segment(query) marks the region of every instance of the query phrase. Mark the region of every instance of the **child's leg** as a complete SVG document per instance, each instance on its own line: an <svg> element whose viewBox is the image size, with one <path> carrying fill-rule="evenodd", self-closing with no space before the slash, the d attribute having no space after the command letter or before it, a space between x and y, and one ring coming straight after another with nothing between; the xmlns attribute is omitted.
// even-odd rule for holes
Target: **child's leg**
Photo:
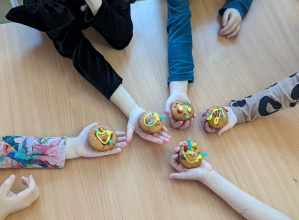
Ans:
<svg viewBox="0 0 299 220"><path fill-rule="evenodd" d="M103 0L102 5L100 9L94 18L93 17L92 25L106 40L110 45L116 49L120 50L124 48L128 45L132 38L133 34L133 24L131 19L130 8L130 1L126 0L110 1ZM93 16L90 11L87 15L89 17ZM111 5L108 3L111 2Z"/></svg>

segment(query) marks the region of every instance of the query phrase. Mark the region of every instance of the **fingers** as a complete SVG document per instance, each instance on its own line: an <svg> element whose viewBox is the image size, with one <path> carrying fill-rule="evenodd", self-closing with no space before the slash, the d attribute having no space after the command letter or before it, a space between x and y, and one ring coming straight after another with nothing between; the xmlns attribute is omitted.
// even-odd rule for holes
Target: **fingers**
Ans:
<svg viewBox="0 0 299 220"><path fill-rule="evenodd" d="M114 148L122 148L128 145L127 144L124 140L124 142L120 142L115 144ZM126 139L125 138L125 140L126 140Z"/></svg>
<svg viewBox="0 0 299 220"><path fill-rule="evenodd" d="M179 145L180 146L175 147L174 150L174 154L177 154L180 150L180 148L184 142L180 142Z"/></svg>
<svg viewBox="0 0 299 220"><path fill-rule="evenodd" d="M23 208L30 206L37 198L39 195L39 190L32 175L31 174L28 178L24 177L22 177L22 182L23 184L29 186L25 190L19 193L18 193L16 197L22 201L23 201L22 204Z"/></svg>
<svg viewBox="0 0 299 220"><path fill-rule="evenodd" d="M202 126L205 127L205 124L207 120L205 119L208 117L204 116L203 115L201 122Z"/></svg>
<svg viewBox="0 0 299 220"><path fill-rule="evenodd" d="M233 20L231 20L233 19L229 20L228 24L222 29L220 31L220 35L224 35L224 36L228 35L236 30L239 24Z"/></svg>
<svg viewBox="0 0 299 220"><path fill-rule="evenodd" d="M163 136L168 139L170 140L171 138L171 136L167 134L164 130L161 129L158 133L162 136Z"/></svg>
<svg viewBox="0 0 299 220"><path fill-rule="evenodd" d="M89 134L90 129L94 126L98 124L98 123L95 122L85 127L80 134L81 135L82 135L86 136L87 134L88 132Z"/></svg>
<svg viewBox="0 0 299 220"><path fill-rule="evenodd" d="M161 144L165 143L163 141L163 140L160 139L153 136L153 135L145 133L146 132L138 132L139 136L144 139L154 143Z"/></svg>
<svg viewBox="0 0 299 220"><path fill-rule="evenodd" d="M202 113L202 117L206 116L207 112L208 112L208 108Z"/></svg>
<svg viewBox="0 0 299 220"><path fill-rule="evenodd" d="M207 122L206 122L204 126L205 130L208 132L212 133L217 132L217 129L213 128L211 128Z"/></svg>
<svg viewBox="0 0 299 220"><path fill-rule="evenodd" d="M232 127L231 124L227 123L229 124L227 124L222 128L217 131L217 135L219 136L224 132L228 130Z"/></svg>
<svg viewBox="0 0 299 220"><path fill-rule="evenodd" d="M0 193L6 195L8 194L15 180L15 175L11 175L8 179L6 179L0 188Z"/></svg>
<svg viewBox="0 0 299 220"><path fill-rule="evenodd" d="M119 137L127 136L125 135L127 134L123 131L115 131L116 135Z"/></svg>
<svg viewBox="0 0 299 220"><path fill-rule="evenodd" d="M180 165L178 161L177 162L178 156L177 152L176 154L172 155L170 161L171 166L179 172L180 172L179 165Z"/></svg>
<svg viewBox="0 0 299 220"><path fill-rule="evenodd" d="M226 32L222 33L222 35L227 36L231 34L238 28L239 24L238 23L234 23L232 27L228 30Z"/></svg>
<svg viewBox="0 0 299 220"><path fill-rule="evenodd" d="M233 38L234 37L239 33L240 29L241 26L239 25L235 31L227 36L226 38Z"/></svg>
<svg viewBox="0 0 299 220"><path fill-rule="evenodd" d="M227 24L230 12L229 10L225 10L225 11L223 15L222 22L222 26L225 26Z"/></svg>
<svg viewBox="0 0 299 220"><path fill-rule="evenodd" d="M165 112L171 120L172 116L172 115L170 110L165 110Z"/></svg>
<svg viewBox="0 0 299 220"><path fill-rule="evenodd" d="M190 125L191 121L189 120L185 121L183 123L179 128L180 129L184 129L188 127Z"/></svg>
<svg viewBox="0 0 299 220"><path fill-rule="evenodd" d="M236 35L239 31L242 20L240 13L237 10L233 9L227 9L224 14L222 23L223 27L219 32L220 36L221 35L227 36L227 38L230 38ZM233 35L229 37L228 36L228 35Z"/></svg>
<svg viewBox="0 0 299 220"><path fill-rule="evenodd" d="M170 120L173 127L176 128L178 128L185 122L181 121L177 121L172 118Z"/></svg>
<svg viewBox="0 0 299 220"><path fill-rule="evenodd" d="M163 125L161 130L162 130L166 132L169 130L164 126ZM169 137L170 137L170 136L169 135Z"/></svg>
<svg viewBox="0 0 299 220"><path fill-rule="evenodd" d="M100 156L104 156L120 153L121 152L121 148L114 148L112 149L107 151L103 153L104 152L100 152L103 154Z"/></svg>
<svg viewBox="0 0 299 220"><path fill-rule="evenodd" d="M171 109L171 102L166 102L165 105L165 113L170 117L168 118L172 118Z"/></svg>
<svg viewBox="0 0 299 220"><path fill-rule="evenodd" d="M127 129L126 143L128 143L132 140L133 134L133 133L135 129L134 125L130 123L128 123L127 128Z"/></svg>
<svg viewBox="0 0 299 220"><path fill-rule="evenodd" d="M166 132L160 131L157 133L152 134L153 136L163 141L163 143L169 143L170 141L170 136L165 133ZM165 137L166 134L169 138Z"/></svg>
<svg viewBox="0 0 299 220"><path fill-rule="evenodd" d="M183 171L182 173L174 173L170 174L170 178L177 179L186 179L186 175Z"/></svg>

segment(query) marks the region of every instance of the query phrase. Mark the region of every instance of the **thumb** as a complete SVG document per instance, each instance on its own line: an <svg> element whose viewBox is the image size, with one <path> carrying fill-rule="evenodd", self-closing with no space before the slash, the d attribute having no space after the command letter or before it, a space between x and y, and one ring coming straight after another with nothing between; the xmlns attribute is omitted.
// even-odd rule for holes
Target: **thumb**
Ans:
<svg viewBox="0 0 299 220"><path fill-rule="evenodd" d="M133 133L135 129L134 125L129 122L128 121L127 129L127 133L126 142L129 143L132 139Z"/></svg>
<svg viewBox="0 0 299 220"><path fill-rule="evenodd" d="M227 24L230 12L229 10L225 10L224 15L223 13L222 24L224 26Z"/></svg>
<svg viewBox="0 0 299 220"><path fill-rule="evenodd" d="M232 127L231 124L227 123L229 124L226 125L222 128L217 131L217 135L219 136L224 132L228 130Z"/></svg>
<svg viewBox="0 0 299 220"><path fill-rule="evenodd" d="M87 126L81 131L80 135L86 135L86 133L89 133L90 129L94 126L98 124L98 123L95 122Z"/></svg>
<svg viewBox="0 0 299 220"><path fill-rule="evenodd" d="M177 179L186 179L185 174L183 173L172 173L171 175L170 173L170 178Z"/></svg>
<svg viewBox="0 0 299 220"><path fill-rule="evenodd" d="M8 179L7 178L0 188L0 193L2 193L6 195L8 194L15 180L15 175L11 175Z"/></svg>

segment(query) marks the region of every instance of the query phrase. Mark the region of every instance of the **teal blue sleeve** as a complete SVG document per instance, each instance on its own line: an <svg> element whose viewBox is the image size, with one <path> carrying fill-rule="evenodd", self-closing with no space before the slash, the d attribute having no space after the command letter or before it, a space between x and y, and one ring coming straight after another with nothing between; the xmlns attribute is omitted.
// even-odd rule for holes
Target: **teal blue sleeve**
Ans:
<svg viewBox="0 0 299 220"><path fill-rule="evenodd" d="M167 30L168 34L168 60L169 72L168 83L172 81L188 81L189 83L194 81L194 75L193 70L194 66L192 54L192 44L191 23L190 21L191 17L191 13L189 9L189 0L167 0L168 10Z"/></svg>

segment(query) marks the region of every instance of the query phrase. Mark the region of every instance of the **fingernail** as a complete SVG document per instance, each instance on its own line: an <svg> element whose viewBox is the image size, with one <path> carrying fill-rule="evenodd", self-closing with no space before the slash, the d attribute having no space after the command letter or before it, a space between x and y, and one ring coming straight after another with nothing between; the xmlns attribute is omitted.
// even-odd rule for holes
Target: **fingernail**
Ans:
<svg viewBox="0 0 299 220"><path fill-rule="evenodd" d="M13 179L15 178L15 175L13 174L8 178Z"/></svg>

